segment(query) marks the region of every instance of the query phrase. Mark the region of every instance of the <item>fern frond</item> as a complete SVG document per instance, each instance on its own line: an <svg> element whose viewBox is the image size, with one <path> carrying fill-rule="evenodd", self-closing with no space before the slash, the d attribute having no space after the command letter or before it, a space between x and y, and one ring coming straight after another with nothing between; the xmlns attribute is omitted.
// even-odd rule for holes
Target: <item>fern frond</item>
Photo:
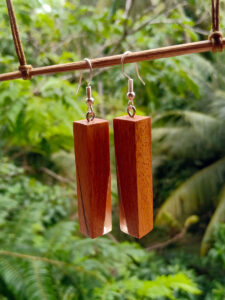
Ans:
<svg viewBox="0 0 225 300"><path fill-rule="evenodd" d="M48 254L57 251L58 249L62 249L67 246L71 243L73 238L73 234L75 230L75 226L74 222L68 222L70 221L66 222L61 222L50 228L45 234L46 241L48 241L47 249Z"/></svg>
<svg viewBox="0 0 225 300"><path fill-rule="evenodd" d="M32 300L58 300L54 286L51 273L49 266L45 263L40 261L30 261L32 262L28 262L25 271L24 275L25 283L25 292L27 299Z"/></svg>
<svg viewBox="0 0 225 300"><path fill-rule="evenodd" d="M1 256L0 259L0 276L6 284L9 290L16 296L22 296L25 287L24 283L24 279L21 272L21 267L17 260Z"/></svg>
<svg viewBox="0 0 225 300"><path fill-rule="evenodd" d="M26 242L24 241L26 241L28 245L34 233L34 225L37 224L41 224L42 222L42 218L44 210L44 203L31 203L31 204L26 207L26 206L18 212L13 221L9 226L10 234L11 241L15 243L23 245L22 244Z"/></svg>

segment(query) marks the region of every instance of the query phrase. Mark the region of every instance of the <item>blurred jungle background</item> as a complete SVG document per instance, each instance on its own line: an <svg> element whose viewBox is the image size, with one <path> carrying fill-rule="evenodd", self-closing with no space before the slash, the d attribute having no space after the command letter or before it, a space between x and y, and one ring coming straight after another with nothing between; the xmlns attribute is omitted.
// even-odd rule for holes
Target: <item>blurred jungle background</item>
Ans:
<svg viewBox="0 0 225 300"><path fill-rule="evenodd" d="M104 300L165 299L190 299L225 300L225 152L225 53L204 53L140 63L138 68L147 85L144 87L137 78L134 65L126 65L126 72L135 79L136 104L138 115L152 115L155 226L154 231L139 241L120 232L118 222L118 199L115 172L112 125L110 128L112 167L113 230L111 234L95 240L86 239L79 233L78 222L72 130L72 121L83 119L86 111L85 87L89 74L84 74L85 79L78 95L75 95L80 73L76 72L34 78L30 81L17 80L0 83L0 291L0 300L85 300L100 299ZM122 53L127 50L136 51L207 39L211 28L211 0L150 0L146 1L92 0L13 0L27 61L34 66L43 66ZM97 116L108 119L111 125L113 117L125 114L127 102L127 83L119 66L108 69L94 70L93 91ZM0 1L0 73L17 70L18 64L11 35L5 1ZM225 27L225 3L221 1L221 29Z"/></svg>

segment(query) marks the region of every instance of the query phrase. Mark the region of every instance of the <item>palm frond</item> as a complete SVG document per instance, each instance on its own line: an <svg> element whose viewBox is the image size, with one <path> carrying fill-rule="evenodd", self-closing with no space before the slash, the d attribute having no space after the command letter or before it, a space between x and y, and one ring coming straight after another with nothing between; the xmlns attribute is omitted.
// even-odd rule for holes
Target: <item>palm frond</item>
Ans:
<svg viewBox="0 0 225 300"><path fill-rule="evenodd" d="M153 143L153 151L173 158L197 160L210 160L217 156L223 156L225 153L225 137L224 124L215 118L202 113L187 111L175 111L165 113L155 119L155 126L152 131Z"/></svg>
<svg viewBox="0 0 225 300"><path fill-rule="evenodd" d="M178 221L181 226L189 216L206 210L213 207L217 195L224 183L225 177L225 158L224 158L209 166L198 172L179 187L175 190L162 206L159 211L156 220L156 224L164 224L169 222L167 220L169 215L169 217Z"/></svg>
<svg viewBox="0 0 225 300"><path fill-rule="evenodd" d="M176 110L174 111L165 112L157 116L153 119L153 125L157 127L158 124L170 125L171 124L178 124L182 125L191 126L194 128L205 127L205 126L210 127L219 123L217 119L212 116L204 114L204 113L193 111Z"/></svg>
<svg viewBox="0 0 225 300"><path fill-rule="evenodd" d="M183 127L169 127L171 128L165 127L162 127L158 128L154 128L152 131L153 150L154 154L159 154L168 156L173 157L177 157L183 158L183 157L187 158L191 155L192 157L193 147L193 143L189 142L194 140L194 135L196 139L196 136L193 131L192 132L189 128Z"/></svg>
<svg viewBox="0 0 225 300"><path fill-rule="evenodd" d="M219 90L215 92L215 95L214 100L210 105L210 107L215 116L219 118L223 123L225 119L225 91Z"/></svg>

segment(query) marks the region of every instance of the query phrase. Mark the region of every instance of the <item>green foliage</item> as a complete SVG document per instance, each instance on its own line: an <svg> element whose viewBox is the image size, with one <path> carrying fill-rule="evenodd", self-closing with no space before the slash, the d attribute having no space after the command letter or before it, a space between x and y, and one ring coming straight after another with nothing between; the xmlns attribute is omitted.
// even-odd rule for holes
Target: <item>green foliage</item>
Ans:
<svg viewBox="0 0 225 300"><path fill-rule="evenodd" d="M135 50L150 48L161 46L168 37L175 43L181 42L181 33L185 24L191 27L188 29L192 39L196 40L197 36L191 28L193 21L181 11L179 7L169 0L166 5L162 0L160 5L145 13L145 5L140 5L142 10L137 9L138 15L134 16L132 11L126 18L122 5L115 1L110 10L107 5L100 2L95 7L92 2L87 3L82 1L34 1L16 0L14 4L23 43L28 62L35 66L75 61L84 57L95 57L112 54L127 50L131 45L135 45ZM1 141L7 148L16 147L23 148L25 153L30 152L36 152L46 156L56 152L60 149L70 150L72 146L72 137L71 122L83 117L85 113L84 88L80 93L82 102L76 101L75 96L76 87L74 81L78 81L78 73L61 77L38 77L29 82L20 81L2 83L0 89L0 108L2 112L0 122ZM205 65L208 74L212 74L213 69L205 59L197 57L192 61L186 57L143 63L140 72L148 83L148 87L145 91L140 82L136 80L135 85L138 94L137 105L140 109L140 113L149 113L157 109L164 110L175 106L180 108L189 103L194 104L200 96L199 88L202 71L201 66ZM95 95L97 105L97 114L103 117L120 114L125 110L127 84L122 75L120 68L115 68L98 75L93 90L97 89L97 80L103 84L104 94L104 110L99 103L98 95ZM0 12L1 28L1 48L0 71L4 72L16 69L18 64L11 37L6 5L2 3ZM135 70L130 65L127 70L133 77ZM177 18L182 21L178 25Z"/></svg>
<svg viewBox="0 0 225 300"><path fill-rule="evenodd" d="M35 92L30 82L25 82L20 81L16 83L12 82L6 82L1 85L0 90L0 105L3 113L0 118L0 122L2 125L1 131L2 141L7 147L15 147L23 148L25 152L35 152L48 155L61 149L70 150L73 144L71 128L73 120L81 118L84 112L73 99L71 95L74 91L74 87L67 81L63 81L56 78L52 78L45 82L41 79L40 85ZM57 86L53 90L52 86Z"/></svg>
<svg viewBox="0 0 225 300"><path fill-rule="evenodd" d="M128 280L121 281L120 283L115 283L108 287L103 292L107 299L121 299L121 290L127 297L122 299L143 299L143 297L146 299L158 299L164 297L168 299L176 299L174 296L174 291L182 291L186 293L193 294L200 294L200 290L195 287L192 282L186 275L182 274L175 274L177 275L161 276L157 277L157 279L153 281L148 281L138 280L135 277ZM102 299L102 289L96 292L99 293L99 298L96 299Z"/></svg>
<svg viewBox="0 0 225 300"><path fill-rule="evenodd" d="M0 249L0 294L7 299L36 299L66 299L70 300L85 299L201 299L201 289L210 300L223 294L223 283L224 277L218 273L218 265L221 273L224 263L224 226L217 228L209 255L200 264L200 258L190 259L188 255L168 254L164 258L153 252L147 252L137 244L125 242L116 244L105 237L94 240L82 239L78 233L77 223L70 221L71 204L71 194L68 194L68 190L57 186L49 187L24 174L23 170L2 159L1 164L0 183L1 191L0 206L4 208L4 213L1 214ZM210 275L204 275L204 280L197 276L202 268L207 268L210 274L215 274L214 281L207 286L210 281ZM190 219L189 223L194 223L196 219Z"/></svg>
<svg viewBox="0 0 225 300"><path fill-rule="evenodd" d="M157 220L161 219L173 227L188 228L191 223L190 233L200 235L205 231L201 251L205 253L212 247L205 259L193 253L196 242L192 243L192 236L189 241L191 252L184 246L186 253L175 247L168 248L160 254L145 251L141 246L135 243L122 242L117 244L106 238L95 240L82 239L78 231L76 202L70 188L49 185L55 182L41 175L40 168L47 167L71 179L75 178L73 170L74 159L73 154L72 121L84 118L86 109L84 82L77 98L75 92L79 78L79 72L34 78L30 82L19 80L0 84L0 154L10 157L10 161L1 160L0 172L0 300L31 300L60 299L64 300L101 299L190 299L223 300L225 296L224 267L224 226L215 226L224 222L224 148L225 85L224 68L225 54L186 56L140 63L140 72L146 83L145 89L136 77L134 65L126 65L126 72L135 78L136 105L138 114L153 115L153 136L155 189L155 205L159 212ZM32 66L41 66L81 60L85 57L97 57L121 53L127 50L135 51L204 39L210 30L209 17L209 3L205 1L131 1L129 10L129 1L75 0L71 1L51 0L36 1L13 0L27 60ZM120 66L97 72L93 82L96 115L110 120L126 112L127 81L122 77ZM1 41L0 72L14 71L19 67L11 35L5 1L0 4L0 37ZM112 169L113 197L117 201L115 167L114 159ZM14 167L13 160L35 176L28 177L22 168ZM221 6L221 25L225 25L224 6ZM118 241L126 239L115 231ZM156 242L160 239L156 232ZM148 240L140 243L148 244Z"/></svg>
<svg viewBox="0 0 225 300"><path fill-rule="evenodd" d="M149 263L154 265L157 258L153 253L147 253L136 244L123 243L116 245L111 241L105 238L101 238L93 241L79 238L77 231L77 225L69 220L70 204L70 195L66 196L64 189L57 187L48 187L35 180L24 175L22 169L18 168L4 160L1 164L0 183L1 191L0 206L5 209L1 216L1 225L0 240L1 244L0 255L0 280L7 286L7 290L13 295L13 299L30 299L34 300L45 299L103 299L103 294L106 299L135 299L135 297L148 297L145 299L155 299L162 296L174 299L176 293L180 291L186 294L198 294L199 291L193 281L184 270L180 270L179 274L160 274L155 264L155 272L149 274ZM2 294L7 297L6 290Z"/></svg>
<svg viewBox="0 0 225 300"><path fill-rule="evenodd" d="M163 219L163 214L170 214L180 222L184 222L188 216L207 209L211 206L212 208L213 204L212 199L214 199L222 186L224 182L225 164L225 159L223 159L204 170L200 171L192 177L176 190L173 193L165 202L162 207L161 207L156 221L159 222ZM191 199L192 201L188 200Z"/></svg>
<svg viewBox="0 0 225 300"><path fill-rule="evenodd" d="M224 222L223 195L221 200L219 195L224 185L225 177L225 163L224 140L225 142L224 120L219 120L213 116L206 115L202 113L190 111L176 111L163 114L154 120L156 128L153 131L153 138L156 143L156 148L160 154L175 159L183 160L187 166L190 162L193 164L197 163L202 167L193 174L173 191L160 208L156 220L156 224L168 224L178 226L182 228L185 221L188 217L194 214L202 215L208 211L217 207L216 211L205 234L202 244L202 254L205 254L211 244L208 241L212 233L212 227L219 222Z"/></svg>
<svg viewBox="0 0 225 300"><path fill-rule="evenodd" d="M218 226L217 226L216 230L213 231L213 237L212 242L213 246L210 250L208 255L209 259L210 260L218 265L218 268L223 268L221 269L225 270L225 224L222 225Z"/></svg>
<svg viewBox="0 0 225 300"><path fill-rule="evenodd" d="M211 219L204 236L203 239L202 243L201 252L204 256L211 246L213 234L216 226L221 223L225 223L225 188L223 188L219 196L218 203L218 205ZM223 232L222 232L218 239L223 237ZM222 231L222 226L221 229Z"/></svg>

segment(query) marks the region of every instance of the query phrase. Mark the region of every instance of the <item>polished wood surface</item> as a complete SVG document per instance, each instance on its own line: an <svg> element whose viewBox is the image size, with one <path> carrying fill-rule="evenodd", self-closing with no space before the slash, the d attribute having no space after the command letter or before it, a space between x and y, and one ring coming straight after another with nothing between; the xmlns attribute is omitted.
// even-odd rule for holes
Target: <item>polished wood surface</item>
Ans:
<svg viewBox="0 0 225 300"><path fill-rule="evenodd" d="M141 238L153 229L153 191L152 168L152 155L151 132L151 121L150 117L136 116L132 118L128 116L114 118L114 131L115 147L117 170L118 189L119 197L120 223L121 230L126 233L137 238Z"/></svg>
<svg viewBox="0 0 225 300"><path fill-rule="evenodd" d="M110 164L109 130L109 124L106 120L96 119L89 123L85 120L79 121L73 123L75 152L77 188L78 206L80 230L83 234L91 238L95 238L111 231L111 187Z"/></svg>

